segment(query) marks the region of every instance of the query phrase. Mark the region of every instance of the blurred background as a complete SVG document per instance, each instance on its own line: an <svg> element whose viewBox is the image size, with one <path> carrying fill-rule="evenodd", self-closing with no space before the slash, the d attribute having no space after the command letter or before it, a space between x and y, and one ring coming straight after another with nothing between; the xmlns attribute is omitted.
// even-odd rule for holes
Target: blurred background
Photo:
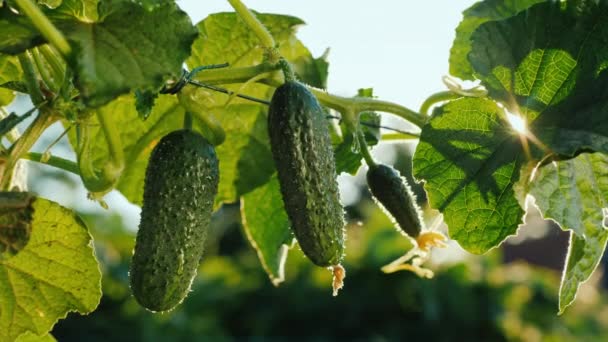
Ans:
<svg viewBox="0 0 608 342"><path fill-rule="evenodd" d="M290 251L286 267L286 282L275 288L263 270L254 250L245 239L240 222L238 204L226 205L215 214L203 261L189 297L170 314L152 314L140 308L131 296L128 286L128 271L140 210L115 192L106 197L110 210L104 210L86 198L86 192L77 177L43 165L29 163L29 189L76 211L84 218L94 237L97 256L102 265L104 296L98 309L88 316L70 315L56 325L52 333L59 341L156 341L302 339L320 341L340 339L374 341L414 340L535 341L608 341L608 304L605 293L604 262L589 282L584 285L575 304L561 316L557 316L560 271L564 261L568 235L549 222L541 220L537 212L530 210L526 226L499 248L483 256L471 256L452 241L446 249L436 250L429 266L437 273L433 280L420 279L408 272L384 275L379 268L404 254L411 246L370 198L364 179L364 168L355 176L340 175L341 196L347 212L346 285L338 297L331 297L331 274L326 270L313 266L296 247ZM440 79L448 70L448 54L462 11L475 1L392 1L318 0L296 1L249 0L244 2L255 11L296 15L308 23L299 30L299 37L317 57L331 46L329 91L350 97L361 87L373 87L376 96L416 109L429 94L445 89ZM405 175L411 174L411 158L415 144L381 144L372 151L381 162L392 165ZM202 2L178 1L196 23L211 13L231 10L225 1ZM55 125L34 148L42 152L63 130ZM427 209L422 187L414 186L429 224L433 223L436 213ZM53 150L54 155L75 159L65 138ZM31 107L24 98L18 98L11 109L22 112ZM400 127L404 123L386 118L384 124Z"/></svg>

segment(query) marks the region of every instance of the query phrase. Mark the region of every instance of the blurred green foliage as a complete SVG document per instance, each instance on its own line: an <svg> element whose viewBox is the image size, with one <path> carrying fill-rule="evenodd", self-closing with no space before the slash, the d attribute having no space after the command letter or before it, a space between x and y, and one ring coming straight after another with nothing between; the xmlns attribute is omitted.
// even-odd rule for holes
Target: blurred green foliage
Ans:
<svg viewBox="0 0 608 342"><path fill-rule="evenodd" d="M123 227L120 216L90 215L85 217L95 237L97 254L103 266L103 298L98 310L87 316L71 315L56 326L52 333L60 341L148 341L239 340L245 337L254 340L290 340L294 338L318 341L345 339L356 341L430 340L437 341L459 340L490 341L512 340L517 341L588 341L605 339L608 321L606 301L594 291L582 291L578 302L562 316L556 316L558 273L521 264L502 265L498 252L439 268L433 280L420 279L409 273L382 274L380 267L404 253L410 246L408 240L397 232L383 213L370 200L365 199L356 207L348 208L349 216L363 218L364 224L352 223L348 228L348 242L345 266L347 270L346 285L338 297L331 297L331 276L330 271L311 265L296 247L291 252L287 263L285 284L274 288L260 266L255 253L243 238L236 206L228 206L216 214L213 233L189 297L170 314L152 314L139 307L131 296L128 286L128 266L134 242L134 232Z"/></svg>

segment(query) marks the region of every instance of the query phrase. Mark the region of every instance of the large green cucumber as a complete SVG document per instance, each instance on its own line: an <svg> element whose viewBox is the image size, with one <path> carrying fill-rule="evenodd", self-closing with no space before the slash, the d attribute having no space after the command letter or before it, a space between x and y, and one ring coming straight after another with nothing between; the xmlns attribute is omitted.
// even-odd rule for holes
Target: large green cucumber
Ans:
<svg viewBox="0 0 608 342"><path fill-rule="evenodd" d="M141 217L130 273L131 288L135 298L143 306L152 311L163 311L170 310L185 298L190 288L202 255L215 197L217 193L219 179L218 160L213 146L202 136L190 130L180 130L171 133L162 138L152 151L145 177L144 196Z"/></svg>
<svg viewBox="0 0 608 342"><path fill-rule="evenodd" d="M421 211L416 202L416 198L405 178L401 177L398 171L386 165L381 164L370 167L367 173L367 181L370 191L379 204L391 215L402 230L410 236L414 238L418 237L423 227L423 221L421 215Z"/></svg>
<svg viewBox="0 0 608 342"><path fill-rule="evenodd" d="M344 250L344 212L340 202L334 156L324 111L313 94L303 85L294 81L288 81L276 89L269 108L268 125L272 153L278 173L278 177L284 205L297 240L304 254L315 264L322 267L339 265L342 259Z"/></svg>

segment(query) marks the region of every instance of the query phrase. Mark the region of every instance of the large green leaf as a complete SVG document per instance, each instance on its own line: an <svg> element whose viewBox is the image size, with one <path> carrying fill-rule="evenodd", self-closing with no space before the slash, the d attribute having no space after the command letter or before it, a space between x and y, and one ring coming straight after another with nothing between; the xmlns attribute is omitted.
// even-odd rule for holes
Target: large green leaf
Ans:
<svg viewBox="0 0 608 342"><path fill-rule="evenodd" d="M3 32L0 36L0 53L15 54L19 54L27 49L37 45L43 44L44 40L28 19L22 16L15 15L8 6L0 7L0 32Z"/></svg>
<svg viewBox="0 0 608 342"><path fill-rule="evenodd" d="M267 106L236 98L229 105L225 106L228 96L217 93L209 93L208 99L201 99L200 106L218 118L226 132L226 141L216 149L220 163L220 184L216 202L236 202L239 197L268 182L274 171L274 164L271 154L267 134ZM232 66L249 66L261 63L264 59L263 50L257 38L235 13L221 13L211 15L197 25L201 36L192 46L192 55L186 62L191 69L203 65L228 63ZM299 19L289 16L265 14L258 14L258 17L271 33L278 44L281 54L295 65L301 76L314 75L302 81L323 85L326 70L314 59L306 48L295 36L297 26L304 23ZM237 85L227 87L233 90L262 99L270 99L274 88L259 84L250 84L244 87Z"/></svg>
<svg viewBox="0 0 608 342"><path fill-rule="evenodd" d="M15 95L13 90L9 89L2 88L2 86L10 82L14 82L20 80L22 72L18 61L16 57L5 55L0 53L0 106L4 106L12 102Z"/></svg>
<svg viewBox="0 0 608 342"><path fill-rule="evenodd" d="M189 56L191 44L198 35L187 14L174 3L168 3L149 11L140 5L132 2L119 2L113 5L101 22L80 21L58 12L54 22L67 38L74 51L68 61L74 72L75 84L86 104L93 107L98 107L121 95L133 90L159 90L163 85L167 78L181 74L183 62ZM10 12L7 8L1 8L0 13L0 31L9 33L0 39L0 52L16 54L44 42L38 31L32 28L28 19ZM93 4L81 3L82 16L97 16L86 12ZM64 6L79 6L68 1ZM71 7L65 11L78 10Z"/></svg>
<svg viewBox="0 0 608 342"><path fill-rule="evenodd" d="M536 198L536 204L546 218L550 218L556 221L563 229L572 231L570 241L570 245L560 289L559 309L561 313L574 301L579 286L590 277L602 258L608 238L608 232L605 222L605 215L603 211L608 209L608 156L598 153L592 154L582 154L573 159L552 163L538 170L534 179L530 185L530 193Z"/></svg>
<svg viewBox="0 0 608 342"><path fill-rule="evenodd" d="M449 103L436 110L431 120L422 130L420 141L413 159L413 171L416 178L424 180L430 203L435 208L441 211L449 228L450 236L470 252L480 254L497 245L508 236L514 233L521 222L523 211L518 203L512 187L518 179L523 156L519 140L505 122L504 111L489 99L475 98L463 98Z"/></svg>
<svg viewBox="0 0 608 342"><path fill-rule="evenodd" d="M70 63L75 70L75 82L85 102L91 106L100 106L123 94L136 89L144 90L149 89L158 90L169 76L181 74L182 64L189 55L191 45L197 35L197 31L192 25L188 16L174 4L167 4L148 11L136 4L124 3L99 23L88 24L71 21L60 25L75 50L75 59Z"/></svg>
<svg viewBox="0 0 608 342"><path fill-rule="evenodd" d="M244 228L249 241L256 250L263 266L274 285L280 284L284 279L284 267L288 250L294 238L289 225L288 217L285 211L276 172L269 182L243 196L241 202L242 219Z"/></svg>
<svg viewBox="0 0 608 342"><path fill-rule="evenodd" d="M480 26L472 35L472 49L468 57L476 75L481 79L492 97L504 103L510 111L521 115L527 119L531 132L540 142L545 151L570 156L588 150L608 152L608 71L608 26L603 24L608 21L608 6L603 1L599 5L592 1L572 2L547 2L536 5L507 20L488 22Z"/></svg>
<svg viewBox="0 0 608 342"><path fill-rule="evenodd" d="M512 187L519 177L521 165L535 162L554 153L566 159L586 150L608 152L608 73L605 69L608 64L608 27L602 23L608 20L608 6L584 0L575 2L549 2L538 4L506 20L489 21L479 26L471 36L472 47L468 57L475 74L488 89L490 96L504 106L500 107L488 100L463 99L445 105L424 129L414 162L416 176L425 180L432 205L443 212L452 236L471 252L483 252L496 245L517 228L522 212L515 199ZM527 132L517 138L504 119L503 107L527 121Z"/></svg>
<svg viewBox="0 0 608 342"><path fill-rule="evenodd" d="M0 324L0 340L5 341L14 340L23 333L30 332L36 335L42 335L48 332L57 321L71 311L77 311L84 314L91 312L97 307L101 296L100 282L101 276L92 248L91 238L83 222L72 212L52 202L38 198L33 201L33 218L31 222L31 234L26 245L14 255L0 259ZM11 195L3 192L3 201Z"/></svg>
<svg viewBox="0 0 608 342"><path fill-rule="evenodd" d="M455 76L465 80L474 80L473 70L467 58L471 48L471 43L470 39L473 32L482 24L486 22L491 21L506 19L531 6L544 0L487 0L478 2L463 12L463 19L456 29L456 35L450 53L449 61L450 65L450 73Z"/></svg>

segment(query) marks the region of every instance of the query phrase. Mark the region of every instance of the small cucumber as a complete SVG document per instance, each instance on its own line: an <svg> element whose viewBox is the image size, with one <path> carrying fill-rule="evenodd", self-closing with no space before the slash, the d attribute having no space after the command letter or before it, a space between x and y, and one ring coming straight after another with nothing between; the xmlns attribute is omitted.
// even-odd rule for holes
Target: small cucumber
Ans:
<svg viewBox="0 0 608 342"><path fill-rule="evenodd" d="M152 311L167 311L179 304L187 295L201 259L212 212L214 198L217 193L219 178L219 163L213 146L202 136L190 130L180 130L171 133L162 138L152 151L145 177L144 196L140 223L131 265L130 276L131 288L135 298L144 307Z"/></svg>
<svg viewBox="0 0 608 342"><path fill-rule="evenodd" d="M340 265L344 250L344 212L340 202L334 157L325 113L315 97L306 87L296 81L288 81L276 89L269 108L268 125L272 153L278 173L278 177L284 205L297 240L304 254L315 264L323 267Z"/></svg>
<svg viewBox="0 0 608 342"><path fill-rule="evenodd" d="M399 226L405 233L414 238L419 236L424 225L421 215L421 211L416 202L416 198L405 178L401 177L398 171L388 166L381 164L370 167L367 173L367 184L373 196L376 200L394 219Z"/></svg>

